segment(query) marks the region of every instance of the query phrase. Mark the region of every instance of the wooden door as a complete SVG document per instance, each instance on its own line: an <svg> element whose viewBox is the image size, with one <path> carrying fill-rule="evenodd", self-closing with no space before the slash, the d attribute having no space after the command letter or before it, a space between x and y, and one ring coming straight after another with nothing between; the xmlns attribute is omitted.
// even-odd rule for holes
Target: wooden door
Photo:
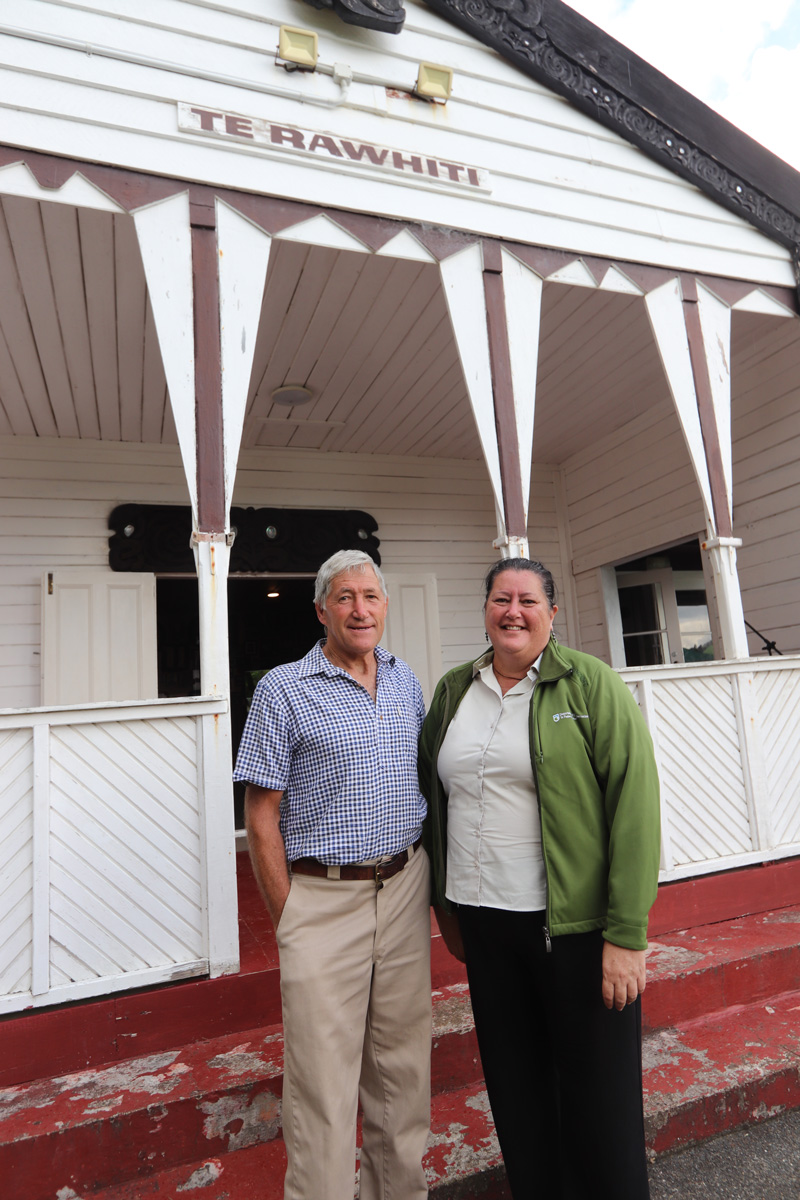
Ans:
<svg viewBox="0 0 800 1200"><path fill-rule="evenodd" d="M382 645L410 665L420 681L426 705L430 704L435 687L441 675L441 648L438 613L438 598L435 574L392 574L386 576L389 604Z"/></svg>
<svg viewBox="0 0 800 1200"><path fill-rule="evenodd" d="M42 705L47 706L116 701L154 699L158 697L155 575L148 573L117 573L106 570L63 569L44 573L42 598Z"/></svg>

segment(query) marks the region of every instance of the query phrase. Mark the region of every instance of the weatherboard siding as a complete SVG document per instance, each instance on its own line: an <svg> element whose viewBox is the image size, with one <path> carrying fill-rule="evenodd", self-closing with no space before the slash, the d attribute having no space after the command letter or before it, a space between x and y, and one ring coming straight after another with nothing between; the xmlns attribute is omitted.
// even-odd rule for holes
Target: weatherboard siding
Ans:
<svg viewBox="0 0 800 1200"><path fill-rule="evenodd" d="M742 540L737 562L745 618L788 654L800 651L800 440L800 335L797 324L749 314L735 314L735 323L747 323L761 335L738 340L734 327L732 373L734 535ZM567 461L563 472L582 649L607 659L608 646L599 569L704 534L705 524L701 500L676 417L667 401ZM763 642L750 632L748 639L751 654L763 654Z"/></svg>
<svg viewBox="0 0 800 1200"><path fill-rule="evenodd" d="M569 250L792 286L789 253L681 179L414 0L407 0L407 26L397 38L353 29L331 16L286 0L235 0L224 7L174 0L17 0L0 33L0 112L6 141L48 152L236 188L470 230ZM178 128L178 102L210 111L259 119L486 170L491 191L461 187L407 170L402 176L334 154L321 142L315 155L255 144L251 139L200 135ZM344 101L329 75L283 72L273 61L281 22L317 29L321 64L346 63L357 75ZM454 94L444 107L409 98L420 60L449 64L455 69Z"/></svg>
<svg viewBox="0 0 800 1200"><path fill-rule="evenodd" d="M435 573L437 580L443 667L451 667L479 653L483 647L481 578L496 554L491 545L496 533L494 506L485 470L479 462L327 454L311 451L243 451L237 475L234 505L358 509L369 511L378 521L383 567L392 574ZM21 438L0 442L0 561L4 562L0 592L0 707L24 708L40 704L40 591L42 575L52 567L102 567L108 560L108 514L120 503L189 504L177 447L68 440ZM562 577L553 470L545 467L534 470L531 506L531 549L554 569L559 585Z"/></svg>
<svg viewBox="0 0 800 1200"><path fill-rule="evenodd" d="M774 323L763 318L763 336L754 340L745 353L737 354L735 339L732 368L735 382L732 408L733 427L734 533L744 541L737 557L746 619L771 639L784 654L800 652L800 460L800 332L796 321L781 323L776 333ZM750 632L748 637L751 653L763 653L761 640ZM756 323L759 318L740 315L736 319Z"/></svg>

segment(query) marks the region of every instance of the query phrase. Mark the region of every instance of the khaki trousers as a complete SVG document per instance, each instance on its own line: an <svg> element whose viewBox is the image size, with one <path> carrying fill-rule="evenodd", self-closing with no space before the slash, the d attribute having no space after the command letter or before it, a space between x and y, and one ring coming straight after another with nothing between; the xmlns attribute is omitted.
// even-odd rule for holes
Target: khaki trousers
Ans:
<svg viewBox="0 0 800 1200"><path fill-rule="evenodd" d="M343 881L296 874L277 930L285 1043L283 1098L283 1130L288 1162L283 1200L351 1200L354 1194L357 1104L360 1096L363 1111L360 1200L425 1200L427 1185L421 1163L426 1144L430 1118L431 1001L429 861L421 848L404 868L378 889L373 881Z"/></svg>

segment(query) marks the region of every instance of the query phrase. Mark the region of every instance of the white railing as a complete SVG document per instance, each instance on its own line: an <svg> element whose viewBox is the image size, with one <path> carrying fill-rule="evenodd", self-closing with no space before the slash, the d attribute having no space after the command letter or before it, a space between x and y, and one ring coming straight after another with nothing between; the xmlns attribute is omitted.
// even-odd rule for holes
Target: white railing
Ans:
<svg viewBox="0 0 800 1200"><path fill-rule="evenodd" d="M653 737L661 781L662 801L662 880L676 879L800 854L800 655L773 658L627 669L620 671L641 707Z"/></svg>
<svg viewBox="0 0 800 1200"><path fill-rule="evenodd" d="M215 877L234 869L229 762L227 766L228 794L210 795L219 779L218 724L228 708L226 699L184 699L0 712L0 1014L203 974L236 969L236 959L217 963L220 924L229 927L226 946L237 945L236 912L217 913L221 897L230 908L230 880ZM220 853L220 829L231 829L229 862Z"/></svg>

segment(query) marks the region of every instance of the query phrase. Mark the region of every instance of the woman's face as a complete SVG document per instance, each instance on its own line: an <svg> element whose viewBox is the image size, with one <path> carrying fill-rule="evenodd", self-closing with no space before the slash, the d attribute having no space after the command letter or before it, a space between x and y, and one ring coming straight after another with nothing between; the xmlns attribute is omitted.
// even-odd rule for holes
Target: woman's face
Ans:
<svg viewBox="0 0 800 1200"><path fill-rule="evenodd" d="M528 664L536 659L548 643L557 606L550 606L540 577L533 571L517 571L512 569L501 571L495 579L485 607L485 627L494 650L501 654L514 657Z"/></svg>

